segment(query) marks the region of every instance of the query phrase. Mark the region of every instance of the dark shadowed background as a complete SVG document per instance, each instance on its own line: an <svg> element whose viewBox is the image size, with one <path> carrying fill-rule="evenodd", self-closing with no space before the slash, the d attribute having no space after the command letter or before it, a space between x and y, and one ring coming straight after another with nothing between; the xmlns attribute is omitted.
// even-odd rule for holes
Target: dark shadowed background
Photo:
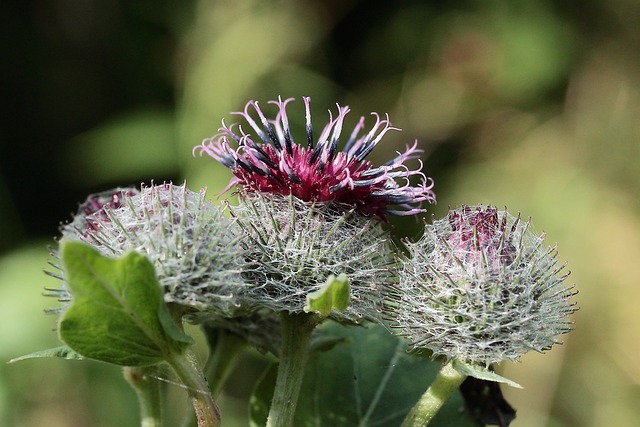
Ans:
<svg viewBox="0 0 640 427"><path fill-rule="evenodd" d="M380 164L417 138L424 151L424 172L435 179L438 202L429 212L441 217L450 205L489 203L532 218L537 230L546 232L549 245L556 242L579 290L576 329L548 354L528 354L520 363L501 366L503 374L522 384L526 389L504 391L519 413L513 427L554 426L640 426L640 318L636 304L640 297L640 48L640 3L632 0L590 1L547 0L405 1L400 2L257 0L197 1L37 0L28 2L6 1L0 4L1 93L0 204L0 361L56 345L55 318L41 313L56 302L41 296L43 287L58 285L42 273L58 227L89 193L125 185L186 179L193 190L206 186L214 199L230 180L229 171L207 158L192 158L191 148L216 132L221 120L253 98L265 103L277 97L311 96L315 125L320 128L337 102L351 106L352 124L361 115L389 112L393 123L404 131L389 134L370 158ZM136 400L116 368L97 363L33 359L10 365L0 364L0 426L137 426ZM245 408L238 405L259 371L238 373L222 399L226 425L244 425ZM176 385L166 384L174 399L166 410L174 421L186 410L186 397ZM399 236L414 236L421 223L407 219L392 222ZM291 103L290 118L295 127L304 124L302 101Z"/></svg>

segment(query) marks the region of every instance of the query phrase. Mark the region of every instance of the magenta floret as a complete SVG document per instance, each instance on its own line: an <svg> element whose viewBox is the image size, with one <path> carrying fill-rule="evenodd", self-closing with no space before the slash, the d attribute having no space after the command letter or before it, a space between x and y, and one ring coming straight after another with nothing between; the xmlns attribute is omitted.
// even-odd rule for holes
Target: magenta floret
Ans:
<svg viewBox="0 0 640 427"><path fill-rule="evenodd" d="M388 215L411 215L424 212L423 202L435 203L432 180L424 175L419 168L411 169L404 162L417 158L421 152L417 147L417 141L386 163L377 167L365 158L390 130L400 130L393 127L387 114L383 119L375 113L376 122L368 132L364 133L364 117L360 118L346 142L338 149L344 121L350 109L339 105L336 117L330 112L329 121L315 140L311 123L310 98L304 97L306 116L306 145L299 145L293 141L285 106L294 99L271 101L279 109L274 120L267 119L255 100L247 103L243 112L234 113L242 116L254 133L248 133L239 125L222 126L217 135L207 139L194 148L194 152L205 153L231 169L234 177L229 186L241 185L245 191L291 195L304 201L343 205L355 209L363 215L384 218ZM418 185L412 185L411 180L415 175L418 180Z"/></svg>

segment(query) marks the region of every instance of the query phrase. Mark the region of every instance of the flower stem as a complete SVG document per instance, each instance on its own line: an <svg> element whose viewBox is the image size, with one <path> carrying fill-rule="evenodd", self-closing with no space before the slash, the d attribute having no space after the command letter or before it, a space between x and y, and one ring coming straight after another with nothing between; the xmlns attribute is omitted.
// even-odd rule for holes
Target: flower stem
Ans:
<svg viewBox="0 0 640 427"><path fill-rule="evenodd" d="M187 349L183 353L170 355L167 360L185 386L195 411L198 423L198 427L219 427L221 424L220 414L209 390L209 387L202 371L199 367L195 356L191 350Z"/></svg>
<svg viewBox="0 0 640 427"><path fill-rule="evenodd" d="M401 427L416 427L427 426L437 413L442 406L462 383L467 376L454 369L450 360L448 363L443 366L429 388L422 396L416 405L413 407L404 420Z"/></svg>
<svg viewBox="0 0 640 427"><path fill-rule="evenodd" d="M292 313L281 313L282 346L280 351L278 371L275 388L267 423L267 427L290 427L293 423L298 398L302 382L309 351L309 343L313 330L317 324L316 315L304 313L300 314Z"/></svg>
<svg viewBox="0 0 640 427"><path fill-rule="evenodd" d="M127 381L135 391L139 401L141 421L141 427L159 427L162 425L161 408L161 397L159 384L155 377L157 374L157 365L143 367L123 367L123 375Z"/></svg>

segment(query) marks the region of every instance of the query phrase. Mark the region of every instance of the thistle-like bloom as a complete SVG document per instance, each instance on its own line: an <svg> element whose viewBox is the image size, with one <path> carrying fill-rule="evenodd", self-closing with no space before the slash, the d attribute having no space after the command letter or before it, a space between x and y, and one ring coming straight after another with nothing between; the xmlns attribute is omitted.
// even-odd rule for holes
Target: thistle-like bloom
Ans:
<svg viewBox="0 0 640 427"><path fill-rule="evenodd" d="M364 134L365 118L360 118L341 150L338 149L345 118L350 110L338 105L338 112L335 119L330 111L330 119L316 141L311 125L310 98L303 97L306 114L306 145L294 143L285 106L294 98L269 102L279 108L274 120L268 120L256 101L250 101L242 112L234 113L243 117L251 130L247 132L240 126L226 126L223 122L218 134L195 147L193 151L207 154L231 169L235 176L229 186L242 185L245 191L291 195L305 202L342 204L348 210L355 207L360 214L384 218L388 215L411 215L425 211L422 207L423 202L434 203L433 182L418 169L410 169L404 162L417 158L421 150L417 149L417 141L393 159L378 167L374 166L365 158L390 130L400 130L392 126L387 115L384 119L375 113L376 121L372 128ZM420 183L414 187L409 180L415 175Z"/></svg>
<svg viewBox="0 0 640 427"><path fill-rule="evenodd" d="M183 185L162 184L136 189L118 189L90 196L80 207L73 221L61 227L62 237L88 243L104 255L119 257L132 250L147 256L154 266L160 283L165 291L165 301L185 306L187 311L226 314L235 311L237 294L241 291L240 262L243 258L233 224L224 215L221 209L206 200L204 191L192 192ZM71 297L64 286L64 273L62 271L63 287L53 292L63 301Z"/></svg>
<svg viewBox="0 0 640 427"><path fill-rule="evenodd" d="M562 283L568 274L562 273L564 266L557 263L557 252L555 247L548 248L543 245L544 235L536 234L529 223L492 207L463 207L449 212L447 217L426 226L424 235L419 241L407 244L411 257L403 260L399 286L387 294L393 327L410 340L413 349L431 349L433 355L489 365L504 360L516 360L530 350L541 352L559 342L556 337L571 330L572 321L568 318L576 309L570 298L575 293Z"/></svg>
<svg viewBox="0 0 640 427"><path fill-rule="evenodd" d="M265 309L276 312L303 312L307 295L321 288L329 276L344 273L348 276L350 291L350 305L344 312L333 312L330 317L341 322L348 323L378 319L381 303L380 288L396 281L397 274L395 250L380 220L363 217L352 210L346 212L331 205L305 202L292 196L254 193L242 194L239 205L228 207L244 232L243 244L253 267L244 272L245 281L252 286L244 295L241 304L254 310Z"/></svg>

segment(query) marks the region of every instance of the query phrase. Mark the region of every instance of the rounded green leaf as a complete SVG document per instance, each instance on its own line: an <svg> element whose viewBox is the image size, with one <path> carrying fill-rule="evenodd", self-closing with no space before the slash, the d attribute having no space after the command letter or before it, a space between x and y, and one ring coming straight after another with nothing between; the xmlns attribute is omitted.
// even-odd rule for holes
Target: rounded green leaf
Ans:
<svg viewBox="0 0 640 427"><path fill-rule="evenodd" d="M58 329L61 340L82 356L124 366L140 366L158 363L164 360L167 354L181 351L192 339L182 333L172 321L163 299L163 292L156 278L153 266L144 255L131 252L118 259L105 257L86 244L73 241L62 241L60 250L66 283L73 297L71 305L62 315Z"/></svg>

